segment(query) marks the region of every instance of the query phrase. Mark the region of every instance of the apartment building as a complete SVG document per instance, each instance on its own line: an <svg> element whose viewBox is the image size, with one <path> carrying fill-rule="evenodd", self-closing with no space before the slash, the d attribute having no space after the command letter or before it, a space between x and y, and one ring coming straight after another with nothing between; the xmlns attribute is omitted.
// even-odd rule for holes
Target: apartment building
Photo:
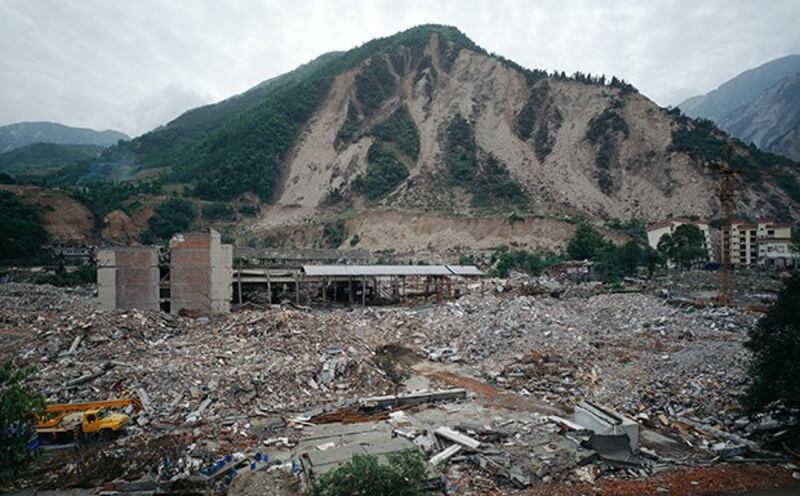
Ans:
<svg viewBox="0 0 800 496"><path fill-rule="evenodd" d="M780 254L791 257L791 224L778 223L767 219L761 219L752 224L741 221L735 221L731 223L730 241L724 235L723 246L729 248L730 260L734 266L747 267L758 265L766 265L769 258L780 258Z"/></svg>

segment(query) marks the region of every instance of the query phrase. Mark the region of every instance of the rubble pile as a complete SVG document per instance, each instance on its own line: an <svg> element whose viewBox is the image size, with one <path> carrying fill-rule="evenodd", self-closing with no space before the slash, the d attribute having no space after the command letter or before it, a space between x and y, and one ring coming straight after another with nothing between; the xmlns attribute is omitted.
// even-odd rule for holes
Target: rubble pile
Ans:
<svg viewBox="0 0 800 496"><path fill-rule="evenodd" d="M134 394L142 403L142 411L126 410L132 420L125 437L104 455L113 463L130 456L131 448L152 440L152 459L126 465L132 476L147 472L160 480L178 480L226 454L297 445L304 428L327 422L391 422L396 434L415 444L449 471L487 474L523 488L533 480L590 481L607 470L623 477L645 477L669 462L643 450L637 460L615 460L618 449L569 421L529 408L510 408L514 416L491 409L479 422L469 415L477 394L458 392L458 405L436 404L405 413L403 401L416 405L432 394L413 391L398 395L403 374L393 369L392 354L380 355L382 349L412 350L426 366L455 367L518 399L559 412L570 412L584 400L608 406L642 426L668 432L687 441L686 446L704 448L703 458L738 456L744 447L757 454L757 446L747 436L761 427L738 416L738 394L742 391L748 354L742 344L759 316L735 309L675 305L652 293L603 293L585 284L561 287L547 280L532 284L521 278L492 291L425 307L357 307L349 309L313 310L282 306L191 318L155 312L97 310L91 288L70 290L23 284L0 284L0 359L14 357L20 365L35 365L32 385L52 402L93 401ZM53 480L104 479L64 463L53 476ZM432 423L408 427L402 417L419 415L428 410ZM367 411L352 418L347 411L360 396ZM156 454L169 452L171 466L160 466ZM452 391L440 391L432 396L449 401ZM155 442L167 436L181 442ZM320 464L327 449L318 448Z"/></svg>
<svg viewBox="0 0 800 496"><path fill-rule="evenodd" d="M710 308L700 310L671 306L655 295L627 294L600 294L587 298L471 296L427 310L395 314L381 322L388 339L412 341L426 351L428 359L463 363L476 367L487 380L513 389L523 395L534 395L566 407L584 398L593 398L633 415L692 408L695 415L724 415L737 407L735 394L741 390L747 354L741 343L757 317L734 310Z"/></svg>
<svg viewBox="0 0 800 496"><path fill-rule="evenodd" d="M336 316L285 309L240 312L235 314L191 319L160 312L103 312L91 309L94 303L88 297L52 299L47 294L61 290L39 286L18 285L15 290L22 301L24 289L32 297L34 309L45 308L47 312L24 310L10 298L4 298L0 316L4 326L21 340L14 343L15 354L22 363L36 365L37 372L32 379L32 384L53 402L91 401L129 393L140 396L145 410L135 418L139 427L154 423L159 426L246 418L251 415L295 411L359 394L376 394L389 390L393 384L371 359L379 343L369 329L347 319L347 312ZM59 313L48 312L57 306Z"/></svg>
<svg viewBox="0 0 800 496"><path fill-rule="evenodd" d="M46 312L77 311L82 310L86 311L94 309L96 305L92 298L96 291L90 287L80 287L60 288L49 285L34 285L26 283L5 282L0 285L0 311L18 310Z"/></svg>

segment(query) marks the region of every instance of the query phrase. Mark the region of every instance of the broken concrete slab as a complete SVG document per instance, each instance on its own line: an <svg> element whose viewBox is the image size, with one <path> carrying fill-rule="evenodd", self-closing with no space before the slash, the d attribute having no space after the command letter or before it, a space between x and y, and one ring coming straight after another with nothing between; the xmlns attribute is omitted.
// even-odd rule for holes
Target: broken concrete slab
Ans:
<svg viewBox="0 0 800 496"><path fill-rule="evenodd" d="M479 441L458 432L451 428L444 426L437 428L434 432L436 435L449 441L455 443L472 450L476 450L482 445Z"/></svg>
<svg viewBox="0 0 800 496"><path fill-rule="evenodd" d="M429 463L434 466L438 465L445 462L454 456L462 450L462 445L455 444L450 446L444 450L436 454L429 459Z"/></svg>
<svg viewBox="0 0 800 496"><path fill-rule="evenodd" d="M611 409L594 404L590 402L585 401L575 406L574 422L579 425L583 426L596 434L605 435L618 435L623 434L627 436L631 451L635 453L638 449L639 439L639 427L638 423Z"/></svg>

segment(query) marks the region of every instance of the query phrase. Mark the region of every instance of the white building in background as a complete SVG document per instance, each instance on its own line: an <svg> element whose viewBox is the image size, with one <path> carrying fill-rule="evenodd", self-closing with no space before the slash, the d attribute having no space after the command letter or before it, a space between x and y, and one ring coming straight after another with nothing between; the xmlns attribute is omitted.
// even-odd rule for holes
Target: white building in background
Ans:
<svg viewBox="0 0 800 496"><path fill-rule="evenodd" d="M800 269L800 253L796 252L792 250L792 244L790 240L779 238L757 238L758 254L758 266L771 267L781 269Z"/></svg>
<svg viewBox="0 0 800 496"><path fill-rule="evenodd" d="M762 257L767 257L773 261L778 258L791 257L792 224L782 224L766 219L760 219L753 223L738 221L731 222L730 249L731 264L741 267L751 267L755 265L767 265L767 259L762 260Z"/></svg>
<svg viewBox="0 0 800 496"><path fill-rule="evenodd" d="M791 224L779 223L765 219L760 219L753 223L748 223L741 221L735 221L731 223L730 250L730 259L733 265L743 267L750 267L755 265L764 266L788 267L795 266L797 254L791 252Z"/></svg>
<svg viewBox="0 0 800 496"><path fill-rule="evenodd" d="M675 229L681 225L687 224L694 225L700 229L704 235L703 247L707 250L709 262L716 259L713 253L709 227L707 223L679 218L672 219L667 219L651 224L647 227L648 243L652 248L657 249L660 239L666 234L674 234Z"/></svg>

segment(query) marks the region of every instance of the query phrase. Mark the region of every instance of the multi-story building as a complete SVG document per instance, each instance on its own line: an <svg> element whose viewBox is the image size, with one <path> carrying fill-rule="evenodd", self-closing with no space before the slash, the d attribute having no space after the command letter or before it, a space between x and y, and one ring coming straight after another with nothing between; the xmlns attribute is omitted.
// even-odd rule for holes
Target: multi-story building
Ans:
<svg viewBox="0 0 800 496"><path fill-rule="evenodd" d="M783 238L757 238L758 252L758 265L761 266L782 269L787 269L789 268L796 269L800 268L800 253L793 251L791 240Z"/></svg>
<svg viewBox="0 0 800 496"><path fill-rule="evenodd" d="M652 248L657 249L662 236L666 234L672 235L679 226L685 224L689 224L697 226L703 232L704 238L703 247L708 251L708 260L714 260L714 256L712 246L709 227L707 223L679 218L668 219L658 222L649 225L647 229L648 239L648 243Z"/></svg>
<svg viewBox="0 0 800 496"><path fill-rule="evenodd" d="M765 219L761 219L752 224L741 221L735 221L731 223L730 240L725 239L724 246L729 247L730 261L735 266L744 266L765 265L766 260L762 264L762 257L770 253L778 253L778 249L783 253L789 254L791 241L791 224L784 224Z"/></svg>

